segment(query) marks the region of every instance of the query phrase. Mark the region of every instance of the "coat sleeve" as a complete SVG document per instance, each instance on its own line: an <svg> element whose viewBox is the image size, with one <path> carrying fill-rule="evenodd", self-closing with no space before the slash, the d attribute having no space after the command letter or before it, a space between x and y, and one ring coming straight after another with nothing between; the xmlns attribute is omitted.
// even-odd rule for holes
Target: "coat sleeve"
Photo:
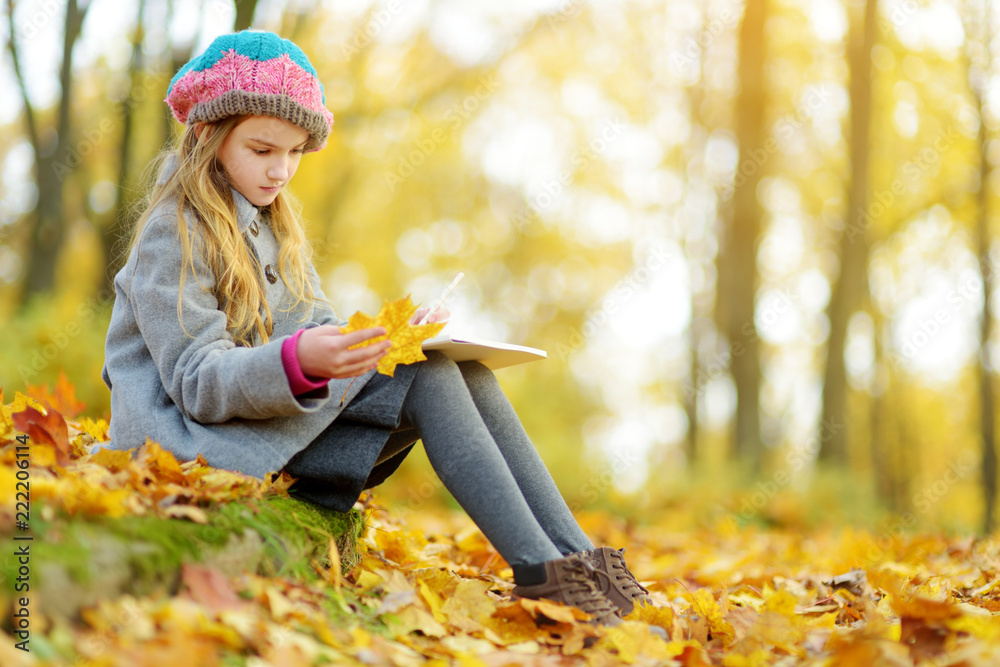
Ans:
<svg viewBox="0 0 1000 667"><path fill-rule="evenodd" d="M227 319L211 289L216 282L211 269L201 256L195 242L193 266L188 266L183 288L182 317L179 322L177 307L181 268L181 247L175 219L167 214L151 218L143 231L134 257L128 298L139 328L158 370L165 391L185 416L201 423L220 423L235 418L263 419L318 411L330 398L329 387L296 398L291 392L281 358L282 345L286 335L255 347L238 347L226 327Z"/></svg>
<svg viewBox="0 0 1000 667"><path fill-rule="evenodd" d="M322 289L320 280L314 266L311 261L306 263L308 279L312 288L315 297L323 302L316 302L313 307L312 316L312 323L305 325L307 328L311 326L326 325L345 326L348 322L337 317Z"/></svg>

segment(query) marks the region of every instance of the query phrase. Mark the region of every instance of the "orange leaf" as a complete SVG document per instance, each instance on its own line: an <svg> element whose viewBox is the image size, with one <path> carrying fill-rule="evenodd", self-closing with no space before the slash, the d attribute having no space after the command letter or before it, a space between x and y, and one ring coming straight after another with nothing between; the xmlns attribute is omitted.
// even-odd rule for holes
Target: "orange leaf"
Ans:
<svg viewBox="0 0 1000 667"><path fill-rule="evenodd" d="M540 600L522 598L517 601L532 617L537 619L539 614L543 615L548 618L555 621L572 624L579 620L585 619L588 615L578 608L542 599Z"/></svg>
<svg viewBox="0 0 1000 667"><path fill-rule="evenodd" d="M187 586L192 598L214 612L233 610L239 611L247 607L248 603L237 596L227 578L215 568L206 567L198 564L182 563L182 583Z"/></svg>
<svg viewBox="0 0 1000 667"><path fill-rule="evenodd" d="M50 405L67 419L74 419L86 409L86 404L77 400L75 394L75 388L66 376L65 372L61 370L53 392L49 392L47 385L34 385L26 384L26 394L39 401Z"/></svg>
<svg viewBox="0 0 1000 667"><path fill-rule="evenodd" d="M926 621L936 621L960 617L963 613L958 606L952 603L915 596L907 597L901 597L893 596L890 600L892 608L901 618L920 619Z"/></svg>
<svg viewBox="0 0 1000 667"><path fill-rule="evenodd" d="M27 435L35 442L31 444L49 444L55 448L57 464L63 467L70 464L70 446L68 438L68 427L62 416L54 409L48 408L47 414L43 414L34 408L29 406L22 411L12 413L12 418L16 428Z"/></svg>
<svg viewBox="0 0 1000 667"><path fill-rule="evenodd" d="M141 446L136 457L136 462L143 465L162 480L186 485L187 480L174 454L162 448L160 444L147 439L145 443Z"/></svg>

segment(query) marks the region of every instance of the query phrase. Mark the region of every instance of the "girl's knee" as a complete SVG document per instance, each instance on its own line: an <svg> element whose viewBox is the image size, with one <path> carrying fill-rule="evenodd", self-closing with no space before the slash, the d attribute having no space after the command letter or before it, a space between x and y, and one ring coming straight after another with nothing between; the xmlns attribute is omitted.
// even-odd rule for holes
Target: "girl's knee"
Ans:
<svg viewBox="0 0 1000 667"><path fill-rule="evenodd" d="M440 351L432 350L425 352L426 359L419 363L418 376L422 376L425 379L429 377L438 378L453 375L457 378L460 377L456 363Z"/></svg>
<svg viewBox="0 0 1000 667"><path fill-rule="evenodd" d="M430 350L425 352L426 360L422 361L421 365L425 367L454 367L456 366L455 362L448 357L443 352L436 350Z"/></svg>
<svg viewBox="0 0 1000 667"><path fill-rule="evenodd" d="M499 385L493 371L478 361L466 361L458 364L458 367L471 391L486 388L498 387Z"/></svg>

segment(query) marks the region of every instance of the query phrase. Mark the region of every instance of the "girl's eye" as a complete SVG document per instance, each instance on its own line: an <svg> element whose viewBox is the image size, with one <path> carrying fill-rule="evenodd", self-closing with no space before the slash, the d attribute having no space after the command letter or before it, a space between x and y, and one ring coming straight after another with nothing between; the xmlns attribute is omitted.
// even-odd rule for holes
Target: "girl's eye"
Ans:
<svg viewBox="0 0 1000 667"><path fill-rule="evenodd" d="M258 155L266 155L269 151L265 149L252 149L255 154Z"/></svg>

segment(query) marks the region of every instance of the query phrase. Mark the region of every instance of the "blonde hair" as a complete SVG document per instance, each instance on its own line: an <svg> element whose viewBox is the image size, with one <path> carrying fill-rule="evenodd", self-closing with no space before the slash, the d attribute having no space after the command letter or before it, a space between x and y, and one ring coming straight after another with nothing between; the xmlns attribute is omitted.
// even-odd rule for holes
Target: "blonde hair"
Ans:
<svg viewBox="0 0 1000 667"><path fill-rule="evenodd" d="M227 318L227 330L238 346L252 347L256 333L262 344L268 342L274 326L271 309L266 299L262 268L238 227L235 205L227 178L217 156L225 140L236 126L249 116L230 116L216 123L203 124L205 131L197 132L198 125L187 125L176 146L160 152L145 170L144 178L150 180L150 174L161 174L166 161L173 155L177 158L177 169L165 179L157 178L137 205L145 209L135 225L125 251L126 257L138 242L151 214L163 202L176 197L177 233L183 249L177 311L183 331L182 299L184 283L189 267L193 270L194 237L201 241L200 254L211 268L215 281L212 290ZM269 224L279 244L278 269L280 276L296 300L284 313L294 309L301 303L328 303L316 297L307 278L307 267L311 262L312 250L299 223L301 206L287 190L283 188L269 206L261 210L269 213ZM185 221L185 210L194 216L197 235L192 233ZM299 322L309 315L308 307Z"/></svg>

